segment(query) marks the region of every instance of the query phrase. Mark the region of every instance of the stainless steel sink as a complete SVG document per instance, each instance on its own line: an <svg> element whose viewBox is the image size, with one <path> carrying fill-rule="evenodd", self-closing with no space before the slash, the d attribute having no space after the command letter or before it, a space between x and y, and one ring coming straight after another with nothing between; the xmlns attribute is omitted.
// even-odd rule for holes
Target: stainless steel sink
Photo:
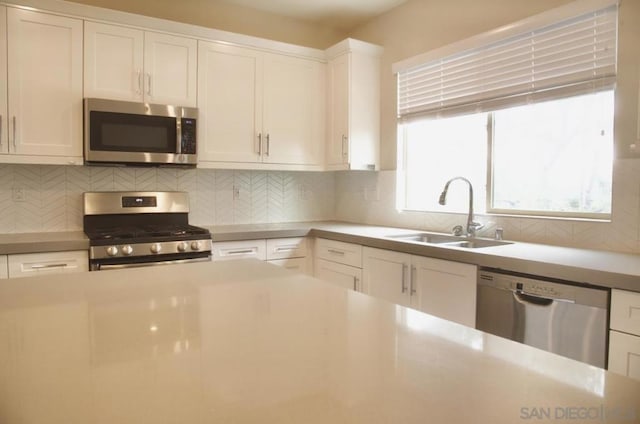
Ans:
<svg viewBox="0 0 640 424"><path fill-rule="evenodd" d="M426 244L432 244L446 246L472 249L499 246L511 244L513 242L480 238L469 238L445 234L420 232L421 233L415 233L386 236L389 238L397 240L421 243Z"/></svg>
<svg viewBox="0 0 640 424"><path fill-rule="evenodd" d="M492 247L513 244L512 242L500 241L496 240L484 239L467 239L467 240L445 243L444 244L448 246L474 249L477 248Z"/></svg>
<svg viewBox="0 0 640 424"><path fill-rule="evenodd" d="M443 234L431 233L426 233L422 232L420 233L416 233L396 235L386 236L389 238L405 241L409 241L428 244L437 244L463 241L463 238L456 236Z"/></svg>

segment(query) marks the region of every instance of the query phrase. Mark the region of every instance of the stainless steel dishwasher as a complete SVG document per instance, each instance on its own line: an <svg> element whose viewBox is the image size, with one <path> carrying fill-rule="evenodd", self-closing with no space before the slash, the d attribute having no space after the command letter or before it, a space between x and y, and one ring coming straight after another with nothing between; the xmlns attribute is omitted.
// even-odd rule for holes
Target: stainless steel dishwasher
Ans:
<svg viewBox="0 0 640 424"><path fill-rule="evenodd" d="M606 366L607 323L609 299L609 290L589 287L584 287L486 269L480 269L478 275L477 298L477 316L476 325L479 330L516 341L603 368Z"/></svg>

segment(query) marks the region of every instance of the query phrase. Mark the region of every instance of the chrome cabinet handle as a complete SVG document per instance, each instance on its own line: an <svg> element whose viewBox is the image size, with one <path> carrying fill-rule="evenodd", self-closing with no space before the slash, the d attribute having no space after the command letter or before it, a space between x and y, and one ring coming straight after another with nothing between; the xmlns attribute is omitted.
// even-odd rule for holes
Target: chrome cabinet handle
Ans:
<svg viewBox="0 0 640 424"><path fill-rule="evenodd" d="M137 71L137 85L136 94L141 94L143 89L142 87L143 83L142 78L142 72L139 68Z"/></svg>
<svg viewBox="0 0 640 424"><path fill-rule="evenodd" d="M401 289L401 293L405 293L407 290L406 283L405 285L406 277L406 270L408 266L405 264L403 264L402 267L402 272Z"/></svg>
<svg viewBox="0 0 640 424"><path fill-rule="evenodd" d="M347 156L347 149L345 148L347 143L347 137L344 135L342 135L342 156L345 157Z"/></svg>
<svg viewBox="0 0 640 424"><path fill-rule="evenodd" d="M15 149L17 146L17 140L16 131L17 121L16 116L13 116L12 120L13 126L13 145Z"/></svg>
<svg viewBox="0 0 640 424"><path fill-rule="evenodd" d="M42 269L59 268L63 268L69 266L69 264L65 263L55 263L53 264L39 264L33 265L32 264L31 269Z"/></svg>
<svg viewBox="0 0 640 424"><path fill-rule="evenodd" d="M270 154L270 136L267 132L266 137L266 153L265 151L266 156L269 156Z"/></svg>
<svg viewBox="0 0 640 424"><path fill-rule="evenodd" d="M277 252L295 251L297 248L297 246L281 246L283 247L278 247L274 250Z"/></svg>
<svg viewBox="0 0 640 424"><path fill-rule="evenodd" d="M147 89L147 95L151 96L152 94L152 88L151 77L150 73L148 73L146 74L148 82Z"/></svg>
<svg viewBox="0 0 640 424"><path fill-rule="evenodd" d="M261 156L262 154L262 135L260 132L258 135L258 155Z"/></svg>
<svg viewBox="0 0 640 424"><path fill-rule="evenodd" d="M244 249L246 250L242 250L228 251L227 254L230 255L243 254L247 254L254 253L254 250L252 249Z"/></svg>
<svg viewBox="0 0 640 424"><path fill-rule="evenodd" d="M415 281L416 268L417 267L413 266L412 267L410 278L410 295L412 295L416 294Z"/></svg>
<svg viewBox="0 0 640 424"><path fill-rule="evenodd" d="M346 252L332 249L327 249L327 252L334 254L340 255L343 256L346 254L344 253Z"/></svg>

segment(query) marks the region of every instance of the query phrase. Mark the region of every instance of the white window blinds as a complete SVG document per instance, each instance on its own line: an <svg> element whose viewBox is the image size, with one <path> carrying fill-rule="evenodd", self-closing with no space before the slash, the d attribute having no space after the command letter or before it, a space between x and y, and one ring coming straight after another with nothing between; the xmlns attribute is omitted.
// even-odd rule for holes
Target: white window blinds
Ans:
<svg viewBox="0 0 640 424"><path fill-rule="evenodd" d="M489 43L466 49L418 64L398 71L398 114L401 119L415 116L456 114L490 110L546 99L564 97L613 87L615 82L617 49L617 5L613 4L599 9L561 20Z"/></svg>

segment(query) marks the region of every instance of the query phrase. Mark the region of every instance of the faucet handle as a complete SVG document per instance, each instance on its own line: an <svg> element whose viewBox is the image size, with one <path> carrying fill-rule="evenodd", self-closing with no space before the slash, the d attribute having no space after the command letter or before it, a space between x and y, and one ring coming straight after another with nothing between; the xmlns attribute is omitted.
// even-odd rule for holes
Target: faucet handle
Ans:
<svg viewBox="0 0 640 424"><path fill-rule="evenodd" d="M503 240L503 228L501 227L497 227L495 231L495 239L498 240Z"/></svg>
<svg viewBox="0 0 640 424"><path fill-rule="evenodd" d="M472 237L475 237L477 231L483 228L484 226L485 225L477 222L472 222L469 224L468 231L468 235Z"/></svg>
<svg viewBox="0 0 640 424"><path fill-rule="evenodd" d="M452 234L456 236L459 236L463 235L464 231L463 226L461 225L457 225L452 228Z"/></svg>

